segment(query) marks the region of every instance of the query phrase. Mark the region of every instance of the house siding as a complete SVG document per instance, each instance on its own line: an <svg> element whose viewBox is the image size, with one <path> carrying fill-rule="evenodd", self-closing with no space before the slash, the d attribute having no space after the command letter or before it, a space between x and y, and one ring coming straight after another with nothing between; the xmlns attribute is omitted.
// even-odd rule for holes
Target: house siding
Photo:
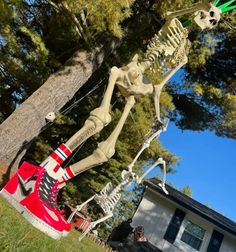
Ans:
<svg viewBox="0 0 236 252"><path fill-rule="evenodd" d="M220 249L220 252L236 252L236 239L231 237L229 237L225 236Z"/></svg>
<svg viewBox="0 0 236 252"><path fill-rule="evenodd" d="M140 225L144 227L145 235L149 242L164 252L195 252L197 251L182 241L181 240L182 235L185 229L186 221L187 219L198 225L205 230L205 235L199 252L206 252L212 233L215 228L213 224L199 216L169 200L152 189L146 188L143 198L136 212L133 217L132 227L135 227ZM176 208L183 210L186 214L177 236L175 242L172 244L165 240L163 238ZM236 252L236 238L224 231L218 229L218 231L224 233L224 238L221 247L220 252Z"/></svg>
<svg viewBox="0 0 236 252"><path fill-rule="evenodd" d="M144 228L145 235L149 242L158 247L162 247L162 243L164 246L164 242L163 238L166 231L167 230L160 227L167 227L174 213L175 209L175 207L168 202L164 201L160 204L157 202L155 197L153 197L152 193L146 190L146 191L140 204L138 210L135 214L133 218L132 226L143 226Z"/></svg>

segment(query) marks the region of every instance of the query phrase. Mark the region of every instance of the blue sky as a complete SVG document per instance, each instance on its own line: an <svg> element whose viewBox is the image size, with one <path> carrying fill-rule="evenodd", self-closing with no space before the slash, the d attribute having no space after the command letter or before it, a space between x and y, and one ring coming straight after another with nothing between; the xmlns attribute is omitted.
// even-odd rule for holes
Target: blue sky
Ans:
<svg viewBox="0 0 236 252"><path fill-rule="evenodd" d="M163 145L170 151L174 153L181 158L178 165L174 166L177 171L175 174L168 174L167 178L167 182L173 182L174 186L182 189L186 184L191 187L193 194L193 198L213 209L236 221L236 200L235 202L236 188L235 184L236 178L236 160L235 156L236 146L236 141L230 139L218 137L212 133L207 131L203 132L183 131L179 130L172 122L168 127L167 131L161 135L160 139Z"/></svg>

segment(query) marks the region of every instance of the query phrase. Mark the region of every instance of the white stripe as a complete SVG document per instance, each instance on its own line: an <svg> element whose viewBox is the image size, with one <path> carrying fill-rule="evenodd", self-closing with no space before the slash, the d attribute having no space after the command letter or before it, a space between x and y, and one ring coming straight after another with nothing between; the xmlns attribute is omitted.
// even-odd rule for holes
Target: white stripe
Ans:
<svg viewBox="0 0 236 252"><path fill-rule="evenodd" d="M62 160L65 160L66 158L66 156L65 158L59 149L56 149L55 152Z"/></svg>
<svg viewBox="0 0 236 252"><path fill-rule="evenodd" d="M66 172L64 175L66 178L66 180L69 180L70 179L69 174L68 176Z"/></svg>
<svg viewBox="0 0 236 252"><path fill-rule="evenodd" d="M62 155L66 158L68 157L63 150L58 147L57 149L61 154Z"/></svg>

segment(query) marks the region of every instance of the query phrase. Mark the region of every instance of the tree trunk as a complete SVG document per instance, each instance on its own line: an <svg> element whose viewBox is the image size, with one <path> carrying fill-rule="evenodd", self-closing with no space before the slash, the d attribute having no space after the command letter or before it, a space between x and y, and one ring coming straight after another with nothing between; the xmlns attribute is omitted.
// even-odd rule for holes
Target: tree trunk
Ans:
<svg viewBox="0 0 236 252"><path fill-rule="evenodd" d="M99 66L107 55L111 53L118 42L113 40L112 43L92 52L82 51L78 51L69 59L61 70L51 75L46 82L13 112L0 126L0 176L2 175L9 176L11 172L17 169L20 161L31 142L40 132L42 128L46 123L45 116L51 111L55 112L62 108L86 82L92 74Z"/></svg>

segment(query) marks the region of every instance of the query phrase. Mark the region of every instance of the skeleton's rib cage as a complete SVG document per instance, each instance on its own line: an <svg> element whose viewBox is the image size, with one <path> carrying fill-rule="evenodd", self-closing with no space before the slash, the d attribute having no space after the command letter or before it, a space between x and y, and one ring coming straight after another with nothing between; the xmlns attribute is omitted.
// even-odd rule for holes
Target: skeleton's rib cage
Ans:
<svg viewBox="0 0 236 252"><path fill-rule="evenodd" d="M87 204L92 200L94 199L101 208L105 214L105 216L100 219L97 220L90 223L90 224L87 228L81 235L78 240L82 240L90 230L91 230L98 224L105 221L113 216L113 211L114 209L121 197L121 195L119 192L122 186L126 184L126 181L123 181L119 184L118 184L114 189L110 181L98 194L96 194L84 203L79 206L77 206L76 210L72 213L68 220L69 221L71 221L76 212L76 211L81 210L81 208Z"/></svg>
<svg viewBox="0 0 236 252"><path fill-rule="evenodd" d="M121 197L121 193L119 193L119 192L121 188L121 184L120 183L117 187L113 188L112 184L109 182L102 190L100 193L95 195L94 199L97 203L102 209L105 214L109 214L113 212L114 209Z"/></svg>
<svg viewBox="0 0 236 252"><path fill-rule="evenodd" d="M174 18L169 22L166 23L162 28L152 39L150 43L147 48L145 55L145 65L146 63L145 69L151 68L152 69L157 69L161 74L166 75L169 71L177 66L182 62L188 51L190 45L190 41L187 39L188 35L187 29L183 27L181 23L178 19Z"/></svg>

